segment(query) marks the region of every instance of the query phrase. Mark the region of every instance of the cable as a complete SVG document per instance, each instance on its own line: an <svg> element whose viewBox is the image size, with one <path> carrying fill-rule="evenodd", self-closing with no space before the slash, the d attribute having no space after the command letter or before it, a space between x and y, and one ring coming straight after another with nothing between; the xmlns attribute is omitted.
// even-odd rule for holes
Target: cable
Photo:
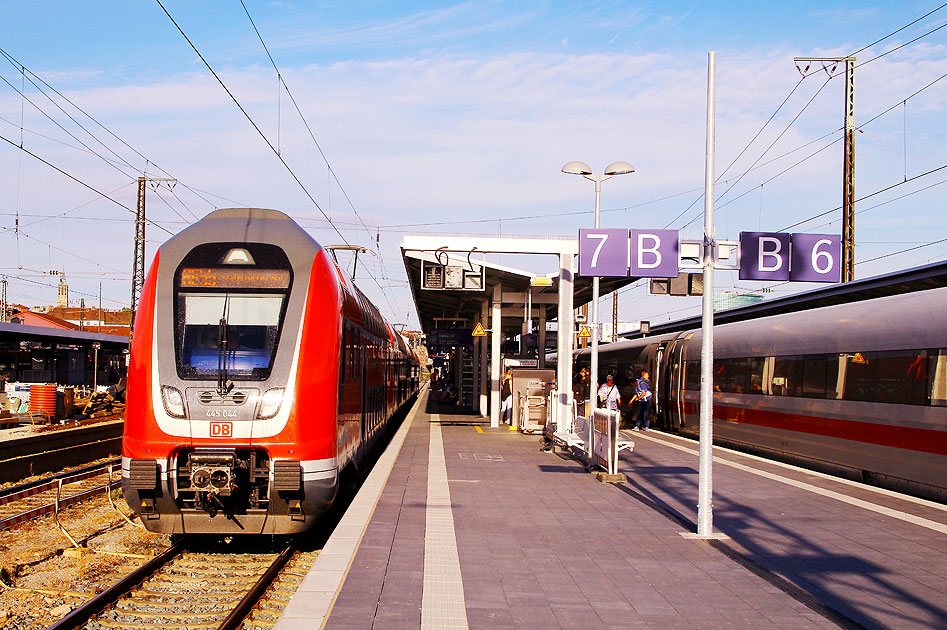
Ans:
<svg viewBox="0 0 947 630"><path fill-rule="evenodd" d="M850 54L849 56L853 57L867 49L872 47L900 32L947 6L947 2L937 7L924 15L923 15L883 37L869 44Z"/></svg>
<svg viewBox="0 0 947 630"><path fill-rule="evenodd" d="M177 179L167 171L149 159L110 129L47 82L41 77L23 65L6 51L0 48L0 54L8 60L15 67L21 68L64 101L70 105L100 128L142 159L149 165L154 167L170 178ZM180 185L193 193L212 207L217 207L185 183L179 181ZM99 143L127 164L129 163L119 156L100 140L90 132L86 130ZM31 83L52 102L48 94L31 79ZM199 218L189 207L184 206L195 218ZM144 171L139 171L129 164L132 169L144 174Z"/></svg>
<svg viewBox="0 0 947 630"><path fill-rule="evenodd" d="M866 65L876 60L886 56L911 44L935 32L947 27L947 21L945 23L913 39L890 50L880 54L872 58L861 63L856 64L856 68Z"/></svg>
<svg viewBox="0 0 947 630"><path fill-rule="evenodd" d="M947 168L947 164L936 168L883 188L866 195L855 200L855 204L859 202L885 192L907 183ZM822 217L842 209L842 205L832 209L815 215L781 229L780 232L784 232L815 219Z"/></svg>
<svg viewBox="0 0 947 630"><path fill-rule="evenodd" d="M244 1L240 0L242 6L277 75L278 81L286 91L309 135L324 161L329 173L335 181L356 217L370 238L374 235L365 223L332 167L301 110L294 96L283 78L279 69L251 15ZM386 291L378 282L374 275L370 273L369 274L382 291L391 308L391 303ZM383 277L387 275L384 263L380 262L380 270ZM277 155L281 160L280 151L276 150ZM332 221L327 215L326 220Z"/></svg>
<svg viewBox="0 0 947 630"><path fill-rule="evenodd" d="M912 191L877 204L863 209L857 210L855 214L859 215L863 213L894 202L914 195L947 183L947 179L945 179L935 183ZM832 224L841 219L834 219L834 220L806 229L809 230L815 230ZM867 243L867 241L861 241L858 243Z"/></svg>
<svg viewBox="0 0 947 630"><path fill-rule="evenodd" d="M106 194L102 192L44 159L31 151L18 145L4 136L0 135L0 139L8 143L38 160L62 174L106 199L134 214L138 214L132 209ZM170 235L174 235L169 230L149 219L145 221L161 229Z"/></svg>
<svg viewBox="0 0 947 630"><path fill-rule="evenodd" d="M323 215L346 245L350 244L343 235L332 223L328 216L292 169L286 162L245 109L236 98L202 54L167 10L160 0L156 0L157 3L178 31L191 47L224 90L271 150L277 157L299 186L319 211Z"/></svg>

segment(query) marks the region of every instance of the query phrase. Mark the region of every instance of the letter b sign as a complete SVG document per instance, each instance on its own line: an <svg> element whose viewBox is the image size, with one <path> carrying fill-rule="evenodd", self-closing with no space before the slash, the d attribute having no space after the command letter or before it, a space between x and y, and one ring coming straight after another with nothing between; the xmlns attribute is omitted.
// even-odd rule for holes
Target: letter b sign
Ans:
<svg viewBox="0 0 947 630"><path fill-rule="evenodd" d="M780 233L740 232L740 245L741 257L739 277L742 280L790 280L790 233Z"/></svg>
<svg viewBox="0 0 947 630"><path fill-rule="evenodd" d="M776 233L742 232L740 236L741 258L739 277L743 280L784 280L808 282L839 282L841 277L841 241L839 235L795 233L796 234Z"/></svg>

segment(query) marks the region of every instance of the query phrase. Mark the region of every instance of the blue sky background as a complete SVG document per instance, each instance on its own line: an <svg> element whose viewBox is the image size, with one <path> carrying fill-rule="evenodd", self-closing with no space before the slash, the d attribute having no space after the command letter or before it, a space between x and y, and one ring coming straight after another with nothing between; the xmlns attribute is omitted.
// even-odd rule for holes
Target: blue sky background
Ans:
<svg viewBox="0 0 947 630"><path fill-rule="evenodd" d="M288 101L239 1L194 3L169 0L165 5L350 242L368 245L380 234L381 256L366 263L379 282L365 278L359 283L395 322L415 318L397 246L404 231L568 235L590 222L592 208L592 183L559 173L562 163L578 158L598 169L619 158L636 164L637 173L609 181L603 188L603 226L662 227L697 202L674 223L689 238L700 235L707 50L718 50L717 173L729 165L799 81L794 55L831 56L852 53L939 6L939 2L867 3L625 3L533 3L247 2L247 6L343 187L369 229L362 228ZM135 2L7 2L0 30L0 48L69 97L144 155L190 186L148 201L149 216L172 233L217 206L241 204L280 208L295 216L324 244L340 240L219 86L155 2ZM129 213L0 141L0 274L9 275L11 299L33 305L54 302L56 280L41 272L66 268L74 299L97 294L100 279L108 307L126 304L133 229ZM775 230L841 204L841 143L842 101L842 81L816 72L800 84L784 107L718 185L718 196L763 154L758 164L718 201L718 234L735 239L740 230ZM857 197L947 164L946 78L865 127L856 139ZM0 82L0 135L19 144L22 106L25 148L133 208L135 170L158 171L86 120L85 126L132 165L115 168L88 152L5 83ZM946 168L858 204L856 260L866 260L947 237ZM947 72L946 27L857 70L856 122L863 123ZM622 295L622 319L659 321L698 313L700 300L649 298L643 284ZM859 265L859 278L947 257L947 242ZM858 55L860 63L947 23L947 7ZM106 152L27 83L26 95L60 124L102 154ZM838 233L837 212L798 230ZM505 258L502 262L546 273L552 261ZM19 88L20 71L0 58L0 76ZM762 288L720 272L718 287ZM149 257L168 234L149 225ZM786 284L779 292L810 288ZM20 214L20 237L11 229Z"/></svg>

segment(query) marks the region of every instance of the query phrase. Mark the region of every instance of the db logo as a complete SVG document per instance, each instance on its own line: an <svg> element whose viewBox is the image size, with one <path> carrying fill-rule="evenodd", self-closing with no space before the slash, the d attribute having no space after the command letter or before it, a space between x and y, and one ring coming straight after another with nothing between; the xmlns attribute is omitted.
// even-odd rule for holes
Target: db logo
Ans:
<svg viewBox="0 0 947 630"><path fill-rule="evenodd" d="M232 431L233 427L232 422L210 422L210 437L216 437L227 438L232 437L233 433Z"/></svg>

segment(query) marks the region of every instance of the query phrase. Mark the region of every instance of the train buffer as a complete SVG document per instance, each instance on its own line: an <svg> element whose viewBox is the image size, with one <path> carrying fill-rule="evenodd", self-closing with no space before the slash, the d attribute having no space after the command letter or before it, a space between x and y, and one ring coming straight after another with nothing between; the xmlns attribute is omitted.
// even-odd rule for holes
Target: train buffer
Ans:
<svg viewBox="0 0 947 630"><path fill-rule="evenodd" d="M582 463L565 452L542 452L538 437L480 424L478 418L429 406L424 392L369 476L279 621L276 629L378 627L475 628L578 628L679 627L708 628L941 628L947 615L942 579L947 566L947 506L718 448L715 452L715 530L729 537L723 540L694 540L697 496L697 443L659 430L635 434L635 454L621 453L619 468L629 478L626 483L600 484L586 473Z"/></svg>

